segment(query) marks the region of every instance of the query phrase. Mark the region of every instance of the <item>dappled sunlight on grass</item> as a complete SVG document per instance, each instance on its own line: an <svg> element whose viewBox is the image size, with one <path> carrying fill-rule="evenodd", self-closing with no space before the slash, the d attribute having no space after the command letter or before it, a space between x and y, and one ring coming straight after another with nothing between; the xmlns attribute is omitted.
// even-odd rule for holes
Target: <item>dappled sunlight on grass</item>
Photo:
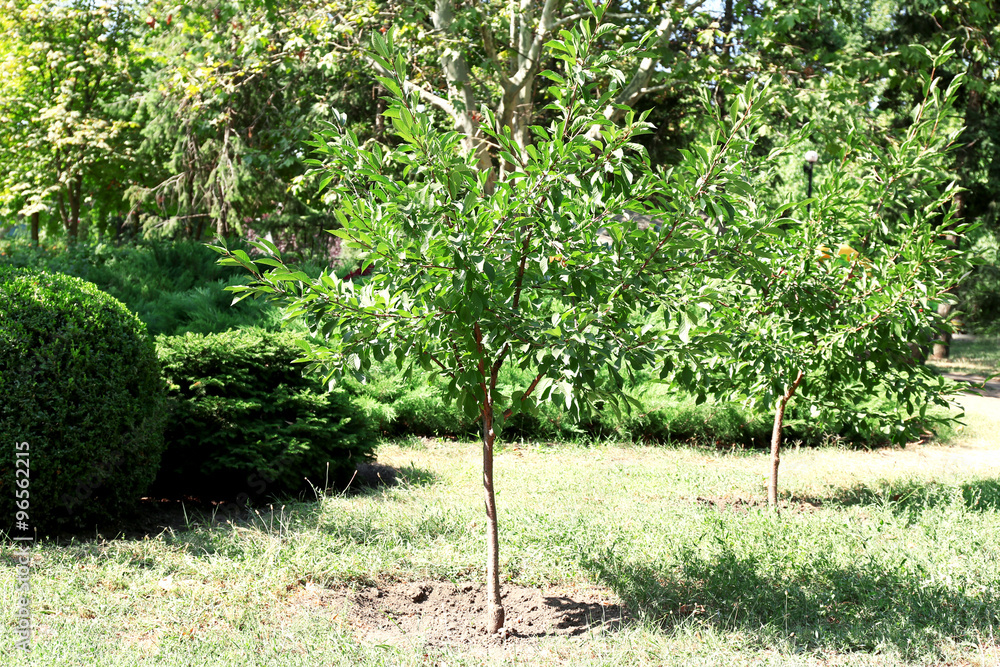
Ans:
<svg viewBox="0 0 1000 667"><path fill-rule="evenodd" d="M963 337L955 339L952 343L949 359L940 360L928 360L929 365L943 372L964 373L975 375L986 376L1000 372L1000 337L990 337L978 336L973 339Z"/></svg>

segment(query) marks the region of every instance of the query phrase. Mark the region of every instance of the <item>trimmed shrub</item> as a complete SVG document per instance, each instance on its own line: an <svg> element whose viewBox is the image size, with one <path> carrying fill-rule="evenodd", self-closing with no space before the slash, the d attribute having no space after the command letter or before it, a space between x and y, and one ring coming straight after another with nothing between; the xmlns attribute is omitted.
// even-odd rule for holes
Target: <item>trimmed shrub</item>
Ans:
<svg viewBox="0 0 1000 667"><path fill-rule="evenodd" d="M163 447L164 391L153 343L142 322L120 302L79 278L0 266L0 502L0 513L4 525L15 516L15 443L27 442L30 455L29 525L42 529L89 526L95 521L115 519L126 513L154 479Z"/></svg>
<svg viewBox="0 0 1000 667"><path fill-rule="evenodd" d="M376 436L361 412L343 391L328 392L320 379L304 373L304 366L292 362L302 354L292 334L247 329L216 334L157 338L157 347L167 382L170 412L166 433L167 447L153 491L169 497L192 496L202 499L259 499L266 495L296 494L317 487L346 482L357 463L372 459Z"/></svg>

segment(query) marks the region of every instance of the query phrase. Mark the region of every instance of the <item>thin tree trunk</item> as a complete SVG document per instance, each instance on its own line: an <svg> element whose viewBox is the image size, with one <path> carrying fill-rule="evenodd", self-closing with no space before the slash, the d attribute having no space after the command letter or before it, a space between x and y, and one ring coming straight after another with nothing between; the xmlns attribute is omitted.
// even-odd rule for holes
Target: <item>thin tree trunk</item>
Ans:
<svg viewBox="0 0 1000 667"><path fill-rule="evenodd" d="M771 472L768 487L768 503L771 508L777 508L777 490L780 459L780 451L782 440L783 422L787 403L793 396L803 377L803 372L799 371L794 381L777 403L771 439Z"/></svg>
<svg viewBox="0 0 1000 667"><path fill-rule="evenodd" d="M376 102L375 119L374 117L375 129L375 137L379 140L383 140L385 135L385 119L384 114L387 108L387 104L385 97L388 92L380 82L373 89L373 96Z"/></svg>
<svg viewBox="0 0 1000 667"><path fill-rule="evenodd" d="M487 557L486 580L487 603L486 612L486 630L488 634L495 634L504 627L505 616L500 589L499 564L499 544L497 514L494 489L493 462L493 450L495 441L494 420L494 401L493 394L503 357L503 352L494 367L488 369L483 354L483 337L478 321L474 326L474 333L477 349L480 355L478 368L482 381L483 399L482 408L483 472L484 495L487 518Z"/></svg>
<svg viewBox="0 0 1000 667"><path fill-rule="evenodd" d="M39 243L40 213L36 211L31 216L31 240L33 245L37 247Z"/></svg>
<svg viewBox="0 0 1000 667"><path fill-rule="evenodd" d="M504 626L505 614L501 599L499 569L499 544L497 514L493 478L493 450L495 439L493 424L493 398L488 386L483 408L483 478L487 523L487 567L486 586L487 594L486 629L488 634L495 634Z"/></svg>

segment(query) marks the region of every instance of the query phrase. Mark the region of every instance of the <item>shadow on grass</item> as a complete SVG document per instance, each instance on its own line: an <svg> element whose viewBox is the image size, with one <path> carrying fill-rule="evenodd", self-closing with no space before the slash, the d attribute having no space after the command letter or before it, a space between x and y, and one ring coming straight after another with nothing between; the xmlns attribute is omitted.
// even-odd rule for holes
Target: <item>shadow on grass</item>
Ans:
<svg viewBox="0 0 1000 667"><path fill-rule="evenodd" d="M624 606L613 604L603 604L595 602L579 602L568 597L552 596L545 596L544 604L555 611L559 617L556 629L572 636L583 634L591 630L599 629L605 631L618 631L631 624L632 620L627 614ZM537 636L544 636L548 634L547 629L540 629Z"/></svg>
<svg viewBox="0 0 1000 667"><path fill-rule="evenodd" d="M310 492L304 492L295 497L284 496L261 500L255 503L242 503L231 500L204 500L190 496L171 498L143 498L130 516L80 529L64 529L41 535L37 539L58 544L102 542L113 539L140 541L162 535L169 536L171 541L192 543L210 553L203 543L213 541L207 537L193 534L230 529L234 526L276 533L287 530L293 516L297 526L316 527L320 506L317 502L324 494L320 488ZM342 489L330 488L326 495L368 495L373 498L380 498L384 489L394 487L419 487L435 484L439 479L433 472L411 465L398 468L378 463L358 465L358 471L349 485Z"/></svg>
<svg viewBox="0 0 1000 667"><path fill-rule="evenodd" d="M874 485L862 484L834 490L831 494L819 495L794 495L788 499L795 503L807 503L815 505L838 504L844 506L873 506L888 507L898 514L918 512L930 508L959 505L970 511L995 511L1000 509L1000 480L984 479L954 485L909 481L891 482Z"/></svg>
<svg viewBox="0 0 1000 667"><path fill-rule="evenodd" d="M438 476L431 471L419 468L413 465L396 468L385 464L375 463L357 465L357 472L348 491L364 491L384 487L407 486L428 486L438 482Z"/></svg>
<svg viewBox="0 0 1000 667"><path fill-rule="evenodd" d="M868 651L893 647L906 657L919 657L935 652L943 639L978 642L978 638L996 631L1000 591L986 587L970 592L961 592L935 581L902 558L896 569L887 571L882 564L858 562L849 567L835 566L818 553L805 576L791 580L757 557L740 557L727 545L716 556L701 556L693 548L682 554L680 568L657 568L655 563L624 561L611 551L583 561L584 567L621 597L627 608L641 619L668 630L686 623L713 627L721 632L739 632L763 647L785 642L803 650Z"/></svg>

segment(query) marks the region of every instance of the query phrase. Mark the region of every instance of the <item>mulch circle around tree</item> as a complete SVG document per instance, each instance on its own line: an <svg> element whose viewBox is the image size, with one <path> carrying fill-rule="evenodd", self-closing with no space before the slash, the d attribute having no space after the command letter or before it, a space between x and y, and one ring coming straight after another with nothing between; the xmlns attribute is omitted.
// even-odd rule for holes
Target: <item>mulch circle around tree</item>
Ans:
<svg viewBox="0 0 1000 667"><path fill-rule="evenodd" d="M413 644L435 647L454 645L493 645L532 642L544 637L571 636L617 629L630 622L631 618L624 606L609 597L609 592L596 589L544 589L507 585L502 586L503 603L506 613L505 631L497 635L487 635L484 628L485 591L482 585L431 581L386 584L360 588L314 589L314 605L325 607L361 640L373 644Z"/></svg>

